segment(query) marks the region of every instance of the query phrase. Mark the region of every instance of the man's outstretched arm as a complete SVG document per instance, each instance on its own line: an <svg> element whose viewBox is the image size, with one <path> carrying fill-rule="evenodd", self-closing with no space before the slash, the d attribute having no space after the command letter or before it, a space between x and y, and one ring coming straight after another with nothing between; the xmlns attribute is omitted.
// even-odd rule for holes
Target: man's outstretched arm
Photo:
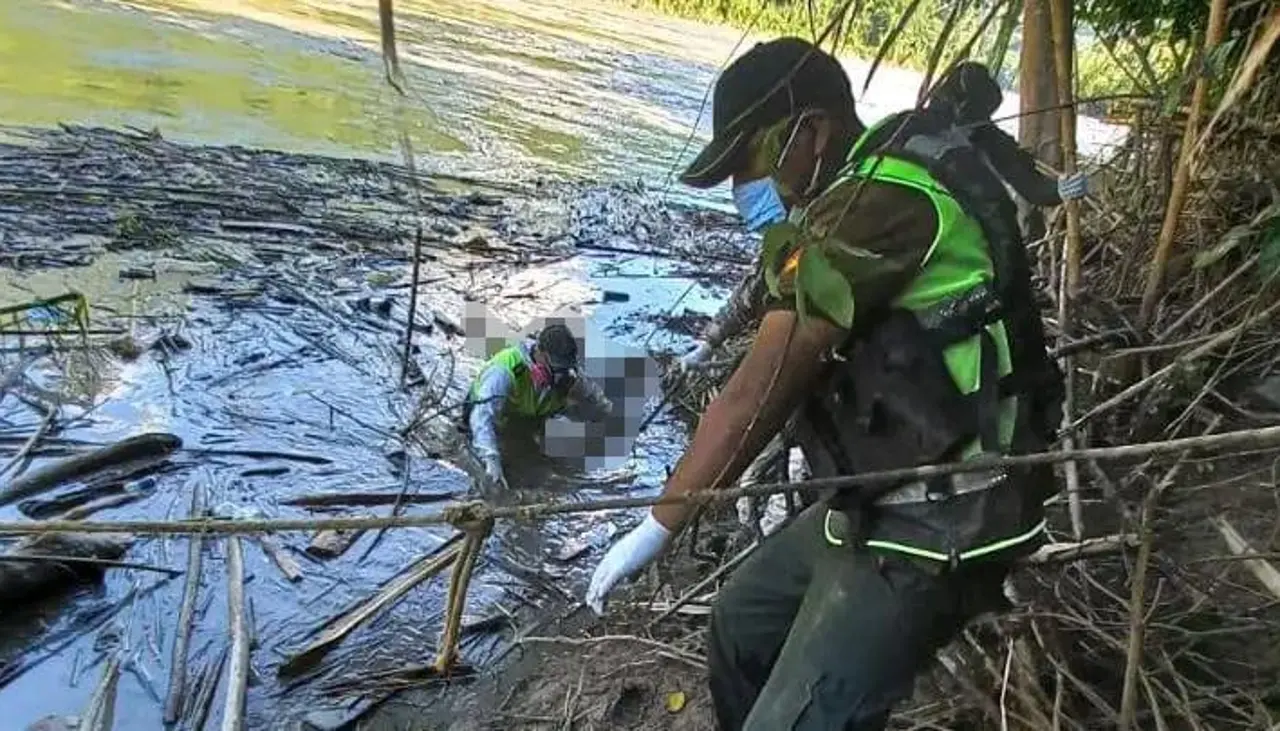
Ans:
<svg viewBox="0 0 1280 731"><path fill-rule="evenodd" d="M780 428L818 378L823 367L823 355L846 339L846 331L825 320L814 317L801 321L796 313L780 309L765 316L747 355L703 415L691 443L664 487L663 497L682 496L735 483L745 468ZM585 601L598 612L602 612L604 600L615 584L650 562L664 549L671 536L682 528L693 510L688 504L654 505L642 524L612 547L594 573Z"/></svg>

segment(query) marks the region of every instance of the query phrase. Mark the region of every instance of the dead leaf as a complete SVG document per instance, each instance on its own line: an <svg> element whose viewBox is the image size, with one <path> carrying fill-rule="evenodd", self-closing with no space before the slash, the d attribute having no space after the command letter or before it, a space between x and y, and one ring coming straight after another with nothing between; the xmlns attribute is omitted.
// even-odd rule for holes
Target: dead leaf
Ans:
<svg viewBox="0 0 1280 731"><path fill-rule="evenodd" d="M668 712L673 713L678 713L685 707L687 700L685 693L681 691L675 691L667 694L665 702L665 706Z"/></svg>

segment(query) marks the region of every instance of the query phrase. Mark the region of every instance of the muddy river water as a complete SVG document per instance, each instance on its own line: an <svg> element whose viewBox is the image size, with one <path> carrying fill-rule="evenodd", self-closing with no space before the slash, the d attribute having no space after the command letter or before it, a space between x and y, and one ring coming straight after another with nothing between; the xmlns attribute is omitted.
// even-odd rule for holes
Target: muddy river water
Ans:
<svg viewBox="0 0 1280 731"><path fill-rule="evenodd" d="M511 259L462 283L446 256L424 269L424 307L450 322L467 322L466 297L476 294L513 331L559 307L574 307L586 318L588 356L596 364L687 348L689 339L653 324L674 307L709 313L726 293L724 282L676 267L665 257L634 254L693 231L663 209L728 211L726 190L696 193L669 182L674 168L709 133L704 101L715 72L741 41L738 33L601 4L550 0L406 0L397 3L400 52L411 92L404 101L382 81L376 3L351 0L5 0L0 3L0 125L47 127L68 123L160 131L166 140L398 162L400 131L408 133L420 171L520 186L526 199L497 209L522 223L504 230L491 215L489 230L540 241L565 235L617 248L546 260ZM149 337L180 332L185 346L115 363L48 363L43 377L83 402L58 435L66 445L104 443L142 431L168 431L183 438L188 452L155 478L153 497L106 516L163 518L185 514L192 487L198 483L215 505L289 516L279 501L306 492L414 489L464 495L468 482L454 466L398 439L416 398L399 389L401 340L395 329L361 314L382 302L405 321L405 257L243 254L260 268L219 286L268 294L265 305L191 295L190 282L228 264L209 255L182 262L125 251L107 252L73 268L1 270L0 305L76 288L109 313L131 312ZM342 717L353 696L334 689L353 674L427 659L438 631L444 587L438 579L412 592L396 608L358 629L319 677L291 687L275 678L275 667L305 632L358 599L447 535L447 530L392 530L368 556L369 534L338 560L302 561L305 579L290 585L253 544L246 544L256 650L249 699L250 728L288 728L310 714L313 721ZM1 648L8 664L32 659L50 638L134 595L101 631L86 634L0 689L0 728L21 728L44 715L82 713L98 680L105 646L122 648L126 670L120 682L115 728L158 729L182 579L151 588L158 576L112 571L103 585L42 611L10 617ZM627 528L634 514L575 517L499 529L479 567L467 615L492 617L499 607L528 617L537 587L511 590L533 572L578 595L592 558L562 563L555 557L579 537ZM684 431L673 419L660 418L618 457L571 477L540 475L529 489L558 500L654 491L684 445ZM191 666L214 662L225 644L224 549L214 541L205 564ZM418 361L447 399L456 397L477 365L476 353L435 333L420 339ZM912 104L917 76L885 68L861 102L867 120ZM12 454L40 419L11 401L0 412L5 453ZM141 541L129 559L180 568L187 544L177 539ZM627 391L625 415L631 427L655 404L653 379L639 374ZM744 260L752 245L719 216L701 225ZM1115 132L1083 119L1081 137L1087 152L1115 142ZM141 257L159 276L141 283L117 278ZM479 665L502 643L481 637L463 649ZM455 190L460 221L491 204ZM300 550L308 536L282 535L286 550ZM858 90L866 64L847 61ZM247 450L273 453L261 459L232 455Z"/></svg>

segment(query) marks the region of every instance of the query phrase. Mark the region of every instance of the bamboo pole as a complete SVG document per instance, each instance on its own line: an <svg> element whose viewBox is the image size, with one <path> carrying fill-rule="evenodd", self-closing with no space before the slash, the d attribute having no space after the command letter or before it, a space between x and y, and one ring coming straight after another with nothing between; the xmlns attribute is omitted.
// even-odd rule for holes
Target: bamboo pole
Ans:
<svg viewBox="0 0 1280 731"><path fill-rule="evenodd" d="M163 710L163 720L166 725L175 724L182 711L185 692L187 658L201 576L202 563L203 535L197 534L191 536L188 542L188 556L185 585L171 657L169 687ZM201 484L194 484L189 514L194 520L203 514L203 490Z"/></svg>
<svg viewBox="0 0 1280 731"><path fill-rule="evenodd" d="M447 608L440 646L433 668L437 673L444 675L451 669L457 657L461 626L461 622L470 581L476 560L492 530L494 520L490 517L479 521L474 525L468 526L460 557L454 564L449 587Z"/></svg>
<svg viewBox="0 0 1280 731"><path fill-rule="evenodd" d="M1069 0L1050 0L1058 101L1063 110L1059 113L1061 146L1064 173L1071 176L1077 172L1076 119L1072 78L1072 30L1069 18ZM1068 200L1064 202L1067 227L1063 253L1063 274L1059 300L1060 348L1074 337L1073 306L1079 294L1081 239L1079 217L1079 200ZM1070 519L1074 538L1079 541L1084 535L1083 513L1078 469L1074 461L1063 464ZM1065 379L1065 392L1063 408L1064 447L1069 450L1074 448L1076 435L1069 427L1074 409L1074 357L1066 356L1062 362Z"/></svg>
<svg viewBox="0 0 1280 731"><path fill-rule="evenodd" d="M226 731L241 731L244 727L244 714L249 668L250 634L247 623L244 590L244 575L242 546L238 537L232 536L228 541L227 567L228 577L228 608L231 646L227 688L221 730Z"/></svg>
<svg viewBox="0 0 1280 731"><path fill-rule="evenodd" d="M295 519L230 520L220 519L153 521L0 521L0 535L25 535L47 533L96 533L129 532L139 535L179 535L197 533L212 535L239 535L268 532L333 529L338 530L365 530L381 527L421 527L475 521L479 510L488 517L529 522L559 515L680 504L702 504L737 500L745 496L764 496L789 492L800 493L933 478L938 476L1077 461L1134 459L1176 454L1192 448L1207 452L1280 450L1280 425L1147 443L992 457L980 457L960 462L893 469L853 475L696 492L688 495L604 499L571 503L557 502L491 507L482 502L449 504L436 514L392 517L351 517Z"/></svg>
<svg viewBox="0 0 1280 731"><path fill-rule="evenodd" d="M1162 290L1168 262L1182 211L1186 201L1195 159L1197 133L1204 110L1209 90L1209 80L1203 70L1197 76L1188 117L1182 139L1179 159L1163 221L1143 293L1137 325L1141 332L1149 327ZM1227 0L1211 0L1210 10L1203 51L1195 63L1201 64L1221 42L1225 31Z"/></svg>

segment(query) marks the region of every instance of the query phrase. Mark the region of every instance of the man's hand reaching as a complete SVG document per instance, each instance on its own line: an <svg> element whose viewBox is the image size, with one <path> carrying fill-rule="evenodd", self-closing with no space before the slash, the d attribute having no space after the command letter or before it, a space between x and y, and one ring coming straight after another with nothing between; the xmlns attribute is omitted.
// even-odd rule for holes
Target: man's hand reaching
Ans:
<svg viewBox="0 0 1280 731"><path fill-rule="evenodd" d="M596 569L591 580L585 601L599 616L603 614L606 597L616 584L634 574L654 560L666 548L672 533L649 513L641 524L612 546Z"/></svg>

